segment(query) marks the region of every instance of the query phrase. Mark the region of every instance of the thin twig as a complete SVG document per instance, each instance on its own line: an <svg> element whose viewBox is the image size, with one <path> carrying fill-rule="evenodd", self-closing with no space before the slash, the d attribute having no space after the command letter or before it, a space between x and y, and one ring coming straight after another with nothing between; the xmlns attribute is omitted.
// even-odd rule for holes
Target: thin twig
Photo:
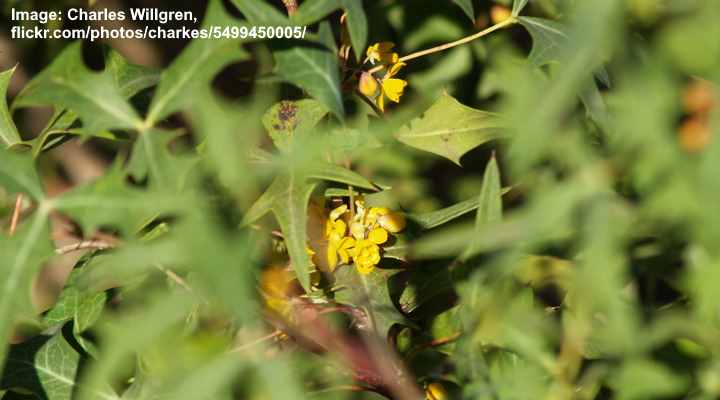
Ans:
<svg viewBox="0 0 720 400"><path fill-rule="evenodd" d="M416 52L410 54L399 58L398 62L402 62L407 61L427 55L445 50L467 43L510 25L517 23L517 18L511 17L482 31L455 41ZM367 71L372 74L386 67L383 65L379 65Z"/></svg>
<svg viewBox="0 0 720 400"><path fill-rule="evenodd" d="M88 241L84 241L62 247L55 250L56 254L60 255L64 255L72 252L91 249L98 250L102 250L111 248L115 247L111 244L103 241L97 240L92 240Z"/></svg>
<svg viewBox="0 0 720 400"><path fill-rule="evenodd" d="M267 335L261 337L248 343L242 345L235 348L230 351L231 353L244 351L245 350L256 345L279 336L283 334L282 330L276 329L275 331Z"/></svg>
<svg viewBox="0 0 720 400"><path fill-rule="evenodd" d="M13 212L11 221L10 232L9 232L11 236L15 233L19 220L21 209L23 199L23 195L22 194L18 194L16 198L15 207Z"/></svg>
<svg viewBox="0 0 720 400"><path fill-rule="evenodd" d="M187 283L184 279L171 270L158 265L156 265L156 268L164 273L167 277L190 293L194 293L192 288Z"/></svg>

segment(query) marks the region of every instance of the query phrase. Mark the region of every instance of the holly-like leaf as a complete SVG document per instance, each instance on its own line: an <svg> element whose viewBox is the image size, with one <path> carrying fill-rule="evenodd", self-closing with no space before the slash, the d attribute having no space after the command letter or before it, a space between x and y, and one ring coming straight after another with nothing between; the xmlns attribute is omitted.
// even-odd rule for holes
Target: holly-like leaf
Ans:
<svg viewBox="0 0 720 400"><path fill-rule="evenodd" d="M400 271L396 270L377 269L367 276L361 276L353 265L347 265L339 268L335 271L336 287L339 287L335 299L339 302L366 308L377 332L381 337L386 338L391 327L395 324L409 324L408 320L396 307L390 295L388 280Z"/></svg>
<svg viewBox="0 0 720 400"><path fill-rule="evenodd" d="M347 27L354 52L358 60L362 60L368 36L367 18L363 9L362 0L309 0L302 3L295 14L292 16L291 21L301 25L310 25L324 18L337 9L343 9L347 15Z"/></svg>
<svg viewBox="0 0 720 400"><path fill-rule="evenodd" d="M0 144L6 147L10 147L21 142L20 136L9 112L6 99L8 86L14 72L15 68L11 69L0 73Z"/></svg>
<svg viewBox="0 0 720 400"><path fill-rule="evenodd" d="M294 41L286 40L278 43L275 48L274 54L276 62L276 71L282 78L306 91L313 97L325 105L334 114L341 119L345 116L340 85L338 58L329 24L323 22L320 26L317 40Z"/></svg>
<svg viewBox="0 0 720 400"><path fill-rule="evenodd" d="M282 101L272 106L265 114L262 119L263 125L272 139L276 147L283 151L289 151L292 141L300 136L307 134L327 115L328 109L318 101L311 99L304 99L297 101Z"/></svg>
<svg viewBox="0 0 720 400"><path fill-rule="evenodd" d="M468 17L473 23L475 20L475 16L474 7L472 1L473 0L453 0L454 3L459 6Z"/></svg>
<svg viewBox="0 0 720 400"><path fill-rule="evenodd" d="M482 144L502 136L501 129L503 125L499 117L495 114L474 109L461 104L449 94L444 93L434 104L419 117L415 119L401 129L396 136L398 140L410 146L442 156L460 165L460 159L465 153Z"/></svg>
<svg viewBox="0 0 720 400"><path fill-rule="evenodd" d="M146 118L146 125L151 126L174 112L184 109L191 104L195 93L207 86L214 76L226 65L247 58L248 54L242 49L240 40L220 39L207 39L199 38L192 41L163 73ZM242 26L241 22L227 14L221 1L213 0L209 4L203 24L204 29L216 26L225 28Z"/></svg>
<svg viewBox="0 0 720 400"><path fill-rule="evenodd" d="M529 57L530 63L539 67L551 62L559 60L559 53L565 43L568 41L569 37L563 24L547 19L531 17L519 17L518 20L521 25L525 27L530 34L533 40L533 45Z"/></svg>
<svg viewBox="0 0 720 400"><path fill-rule="evenodd" d="M57 57L53 63L30 82L26 86L16 98L13 107L44 105L67 108L77 113L83 124L84 131L90 134L111 129L138 129L142 128L142 122L133 108L125 99L118 84L111 75L103 72L99 73L91 71L84 65L81 52L81 42L76 42L71 44Z"/></svg>
<svg viewBox="0 0 720 400"><path fill-rule="evenodd" d="M21 388L31 392L37 399L48 400L72 400L77 380L81 356L64 338L62 332L58 332L51 336L38 336L27 342L12 347L8 357L5 373L0 381L0 388ZM107 392L96 393L98 399L113 399L117 398L114 394Z"/></svg>

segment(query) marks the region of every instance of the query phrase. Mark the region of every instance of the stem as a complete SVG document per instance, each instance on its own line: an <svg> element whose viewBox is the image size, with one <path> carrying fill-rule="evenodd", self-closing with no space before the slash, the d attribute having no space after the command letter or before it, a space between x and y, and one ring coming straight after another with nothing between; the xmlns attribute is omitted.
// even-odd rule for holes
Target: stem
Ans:
<svg viewBox="0 0 720 400"><path fill-rule="evenodd" d="M10 230L9 232L11 236L15 233L18 223L23 199L23 195L22 194L18 194L16 198L16 200L14 210L12 216Z"/></svg>
<svg viewBox="0 0 720 400"><path fill-rule="evenodd" d="M413 53L399 58L398 62L402 62L407 61L445 50L467 43L510 25L517 23L517 19L515 17L511 17L484 30L458 40ZM367 72L372 74L386 67L383 65L378 65Z"/></svg>
<svg viewBox="0 0 720 400"><path fill-rule="evenodd" d="M86 250L90 249L101 250L108 249L114 247L109 243L104 242L96 240L90 241L85 241L72 244L59 248L55 250L56 254L60 255L64 255L75 251Z"/></svg>

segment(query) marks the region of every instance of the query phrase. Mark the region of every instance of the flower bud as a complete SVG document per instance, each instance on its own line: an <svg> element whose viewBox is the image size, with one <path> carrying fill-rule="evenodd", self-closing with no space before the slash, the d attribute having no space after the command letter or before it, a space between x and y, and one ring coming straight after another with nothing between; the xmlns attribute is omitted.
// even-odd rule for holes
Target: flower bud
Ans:
<svg viewBox="0 0 720 400"><path fill-rule="evenodd" d="M372 74L366 72L362 72L360 78L358 88L361 93L367 97L372 98L377 94L378 88L378 81L374 78Z"/></svg>

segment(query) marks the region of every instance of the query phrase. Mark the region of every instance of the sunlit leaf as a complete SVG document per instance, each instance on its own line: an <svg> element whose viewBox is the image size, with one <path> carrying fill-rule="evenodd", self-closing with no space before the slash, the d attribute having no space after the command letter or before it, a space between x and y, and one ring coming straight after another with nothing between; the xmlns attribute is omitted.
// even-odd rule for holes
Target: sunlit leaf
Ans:
<svg viewBox="0 0 720 400"><path fill-rule="evenodd" d="M460 158L466 153L476 147L491 140L502 137L502 122L498 116L492 113L476 110L461 104L445 92L434 104L419 117L410 122L399 131L396 136L398 140L410 146L440 155L460 165Z"/></svg>

